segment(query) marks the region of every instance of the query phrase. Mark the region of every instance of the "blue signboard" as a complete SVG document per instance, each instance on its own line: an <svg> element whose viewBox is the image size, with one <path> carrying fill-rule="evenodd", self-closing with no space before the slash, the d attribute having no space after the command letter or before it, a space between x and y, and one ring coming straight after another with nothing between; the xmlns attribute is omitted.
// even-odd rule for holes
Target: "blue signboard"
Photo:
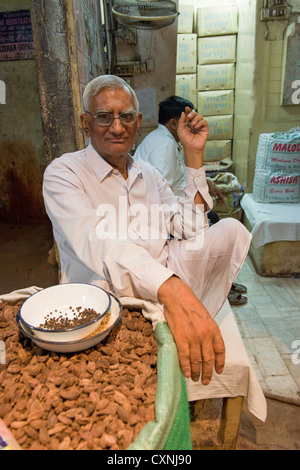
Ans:
<svg viewBox="0 0 300 470"><path fill-rule="evenodd" d="M20 10L22 11L4 12L0 12L0 61L6 61L30 59L34 59L34 50L33 35L31 21L30 10Z"/></svg>

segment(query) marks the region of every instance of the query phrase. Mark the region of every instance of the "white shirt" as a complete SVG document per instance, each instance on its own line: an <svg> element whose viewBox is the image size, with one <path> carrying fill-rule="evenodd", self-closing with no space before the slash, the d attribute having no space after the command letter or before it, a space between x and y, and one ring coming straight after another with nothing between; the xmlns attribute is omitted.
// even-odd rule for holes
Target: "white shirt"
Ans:
<svg viewBox="0 0 300 470"><path fill-rule="evenodd" d="M136 161L142 160L149 163L159 170L169 183L175 195L180 196L182 195L186 183L185 178L185 158L181 144L176 142L176 140L166 126L159 124L157 129L156 129L146 136L136 150L134 157Z"/></svg>
<svg viewBox="0 0 300 470"><path fill-rule="evenodd" d="M188 221L191 214L201 214L199 228L201 232L207 225L206 217L194 205L194 198L198 190L209 208L212 204L206 182L204 169L196 170L187 167L185 195L181 198L176 197L172 192L167 182L154 167L142 161L138 163L134 161L128 169L128 177L126 181L119 172L113 168L89 145L86 149L65 155L54 160L47 168L44 175L43 194L47 213L52 223L54 235L60 253L61 271L61 282L82 282L98 284L113 291L118 296L129 296L157 302L157 291L162 284L175 273L168 266L169 239L166 230L166 225L173 235L180 234L187 239L194 237L195 233ZM164 216L164 225L155 228L153 237L151 219L160 211ZM124 232L124 223L125 218L130 227L130 234Z"/></svg>

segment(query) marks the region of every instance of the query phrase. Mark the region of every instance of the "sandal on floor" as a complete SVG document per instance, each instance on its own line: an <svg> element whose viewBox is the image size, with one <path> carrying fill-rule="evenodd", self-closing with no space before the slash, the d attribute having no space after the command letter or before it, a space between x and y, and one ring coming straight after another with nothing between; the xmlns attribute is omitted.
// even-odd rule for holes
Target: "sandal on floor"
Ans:
<svg viewBox="0 0 300 470"><path fill-rule="evenodd" d="M247 288L244 286L240 284L234 283L233 282L230 292L233 293L245 293L247 292Z"/></svg>
<svg viewBox="0 0 300 470"><path fill-rule="evenodd" d="M240 295L242 294L236 293L230 293L228 296L228 298L230 305L243 305L247 303L247 297Z"/></svg>

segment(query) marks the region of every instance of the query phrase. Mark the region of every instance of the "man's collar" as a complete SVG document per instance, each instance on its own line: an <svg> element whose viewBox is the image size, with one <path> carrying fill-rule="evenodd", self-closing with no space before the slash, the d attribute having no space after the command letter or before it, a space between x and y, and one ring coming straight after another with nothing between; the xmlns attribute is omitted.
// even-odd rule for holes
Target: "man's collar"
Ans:
<svg viewBox="0 0 300 470"><path fill-rule="evenodd" d="M86 149L88 162L98 176L102 182L106 176L108 176L114 169L95 149L91 143ZM134 173L133 177L142 175L142 170L139 164L128 154L128 173L132 171Z"/></svg>
<svg viewBox="0 0 300 470"><path fill-rule="evenodd" d="M167 135L172 137L173 138L174 138L172 134L167 127L168 126L163 125L165 124L160 124L159 122L158 126L158 130L159 129Z"/></svg>
<svg viewBox="0 0 300 470"><path fill-rule="evenodd" d="M165 133L168 137L173 139L176 143L177 145L178 143L175 138L171 131L170 130L167 126L162 124L158 124L158 128Z"/></svg>
<svg viewBox="0 0 300 470"><path fill-rule="evenodd" d="M166 134L166 136L167 136L175 141L176 144L179 152L181 152L183 151L183 147L180 141L177 142L175 138L170 131L166 126L162 124L158 124L158 128Z"/></svg>

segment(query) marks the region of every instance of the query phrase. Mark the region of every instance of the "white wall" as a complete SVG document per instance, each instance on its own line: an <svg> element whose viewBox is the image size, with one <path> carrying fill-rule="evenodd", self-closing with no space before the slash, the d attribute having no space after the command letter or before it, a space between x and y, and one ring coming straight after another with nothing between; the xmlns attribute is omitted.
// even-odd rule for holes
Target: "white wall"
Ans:
<svg viewBox="0 0 300 470"><path fill-rule="evenodd" d="M143 115L143 121L139 136L137 140L137 144L151 131L157 126L158 108L158 103L162 100L175 93L176 62L177 40L177 19L173 24L164 28L156 30L137 30L137 44L133 45L123 44L117 44L117 49L118 61L133 61L138 60L145 67L148 59L152 59L153 69L145 71L139 75L135 75L129 78L131 85L137 93L140 100L141 111ZM177 0L175 2L177 7Z"/></svg>
<svg viewBox="0 0 300 470"><path fill-rule="evenodd" d="M256 18L255 71L253 89L254 112L249 132L248 177L247 188L251 193L254 174L256 155L259 135L266 132L270 133L278 131L288 131L291 127L299 126L300 106L281 106L281 89L284 37L285 31L288 25L297 19L297 14L292 13L289 19L280 21L260 22L260 2L258 1ZM289 0L294 12L300 10L300 4L299 0Z"/></svg>

